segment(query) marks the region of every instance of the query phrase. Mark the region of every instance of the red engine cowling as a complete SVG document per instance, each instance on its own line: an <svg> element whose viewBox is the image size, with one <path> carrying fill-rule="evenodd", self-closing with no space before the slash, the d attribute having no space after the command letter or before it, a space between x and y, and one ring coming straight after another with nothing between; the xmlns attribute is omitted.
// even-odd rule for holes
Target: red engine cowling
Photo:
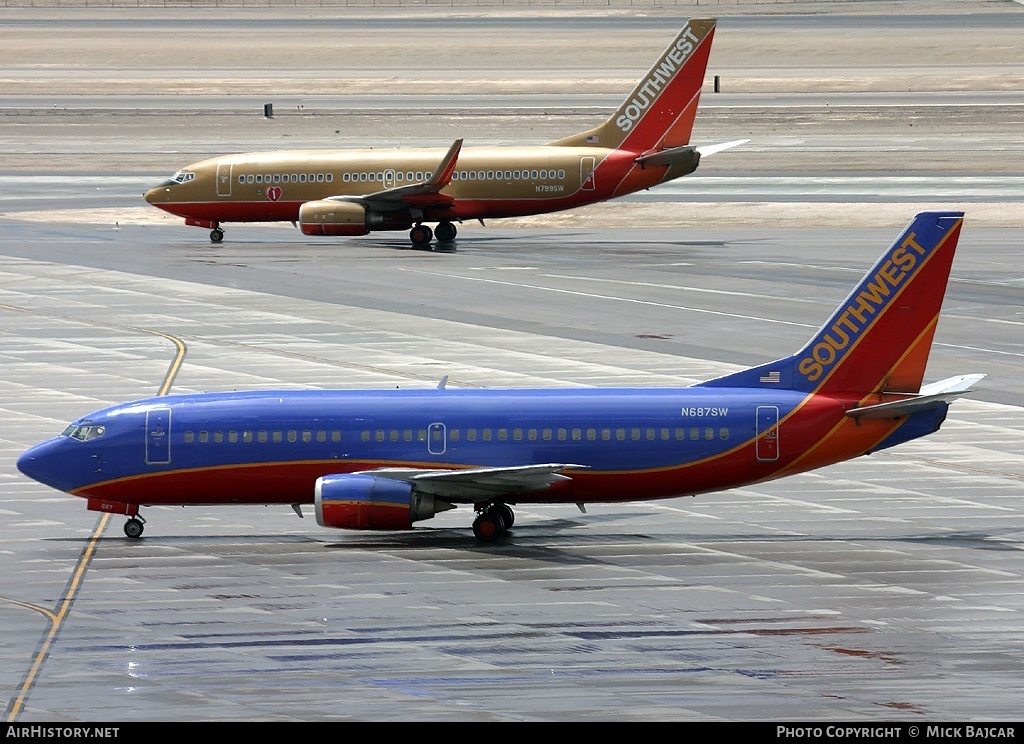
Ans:
<svg viewBox="0 0 1024 744"><path fill-rule="evenodd" d="M379 530L411 530L413 522L431 518L438 512L452 507L446 504L436 510L433 495L415 493L412 484L366 474L340 474L320 477L316 482L315 493L315 506L317 522L322 526L346 529Z"/></svg>
<svg viewBox="0 0 1024 744"><path fill-rule="evenodd" d="M308 235L353 236L368 234L366 211L361 205L342 201L321 200L304 203L299 209L299 223L302 233Z"/></svg>

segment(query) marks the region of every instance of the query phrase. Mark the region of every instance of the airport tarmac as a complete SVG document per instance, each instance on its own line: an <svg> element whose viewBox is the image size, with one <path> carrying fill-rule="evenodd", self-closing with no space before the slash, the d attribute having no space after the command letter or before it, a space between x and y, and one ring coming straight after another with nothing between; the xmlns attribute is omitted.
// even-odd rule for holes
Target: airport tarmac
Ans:
<svg viewBox="0 0 1024 744"><path fill-rule="evenodd" d="M955 139L960 127L978 154L954 173L983 194L929 192L952 174L920 165L950 155L941 132L917 138L892 131L881 102L849 103L860 112L835 133L819 118L797 145L801 168L759 165L760 146L723 157L721 177L737 178L693 203L684 191L544 218L463 226L455 252L410 250L404 232L341 240L308 238L287 226L229 226L223 245L135 203L142 188L209 150L245 149L258 118L234 136L199 116L192 138L157 136L122 111L60 115L33 133L26 114L3 108L18 126L4 130L14 154L0 174L0 421L4 572L0 577L0 671L9 722L254 721L1019 721L1024 681L1024 276L1018 121L1024 95L983 107L963 126L977 92L950 104L941 127ZM97 407L154 394L172 374L174 392L275 387L434 386L446 374L451 386L683 385L788 353L804 342L920 207L964 207L968 213L927 376L986 373L975 393L955 403L941 431L898 448L794 478L702 497L593 507L519 507L514 531L496 544L475 543L467 508L446 512L406 533L331 532L285 508L149 508L143 540L122 535L121 518L87 512L82 501L27 481L13 466L20 452ZM888 158L915 164L878 172L879 153L849 149L832 172L829 151L845 129L867 141L891 140ZM784 15L734 17L756 48L786 28ZM964 34L999 38L1019 9L963 21ZM869 14L840 35L847 50L882 33ZM463 33L499 38L500 22L485 15L454 24ZM882 190L842 191L866 174L893 179ZM485 111L460 122L482 135L498 129ZM424 136L442 141L461 119L451 115ZM908 15L911 25L932 39L943 24ZM919 51L922 67L967 64ZM131 25L144 36L148 15L118 9ZM583 114L545 120L537 137ZM799 104L778 110L778 122L797 122ZM637 19L629 32L647 37L649 20ZM1015 63L991 58L1001 80ZM382 126L413 127L392 112ZM118 139L129 164L114 167ZM809 27L828 31L829 15Z"/></svg>

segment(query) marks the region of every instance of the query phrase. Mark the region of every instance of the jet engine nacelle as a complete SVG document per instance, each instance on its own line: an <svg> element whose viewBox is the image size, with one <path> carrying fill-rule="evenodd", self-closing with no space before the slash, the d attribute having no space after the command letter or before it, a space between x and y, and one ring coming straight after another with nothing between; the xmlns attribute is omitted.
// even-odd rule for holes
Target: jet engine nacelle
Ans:
<svg viewBox="0 0 1024 744"><path fill-rule="evenodd" d="M315 492L316 520L321 526L348 529L377 530L411 530L413 522L431 518L438 512L452 507L446 504L437 509L432 495L415 493L413 486L408 483L366 474L340 474L323 476L316 481Z"/></svg>
<svg viewBox="0 0 1024 744"><path fill-rule="evenodd" d="M326 200L306 202L299 209L299 223L302 233L310 235L353 236L369 234L364 206L350 202Z"/></svg>
<svg viewBox="0 0 1024 744"><path fill-rule="evenodd" d="M411 227L413 221L407 211L399 210L386 212L368 211L361 205L356 203L336 200L321 200L304 203L299 209L299 223L301 231L308 235L323 235L344 236L365 235L371 231L386 230L403 230Z"/></svg>

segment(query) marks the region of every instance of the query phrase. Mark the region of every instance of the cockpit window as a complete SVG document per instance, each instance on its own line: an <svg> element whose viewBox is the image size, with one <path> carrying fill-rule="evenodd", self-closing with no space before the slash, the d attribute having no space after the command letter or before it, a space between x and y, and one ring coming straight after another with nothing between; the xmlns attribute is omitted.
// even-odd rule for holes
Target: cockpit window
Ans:
<svg viewBox="0 0 1024 744"><path fill-rule="evenodd" d="M171 181L178 183L185 183L194 179L195 177L195 173L185 170L180 170L172 176Z"/></svg>
<svg viewBox="0 0 1024 744"><path fill-rule="evenodd" d="M104 434L105 428L100 425L94 425L70 424L61 435L66 436L82 441L88 441L99 437Z"/></svg>

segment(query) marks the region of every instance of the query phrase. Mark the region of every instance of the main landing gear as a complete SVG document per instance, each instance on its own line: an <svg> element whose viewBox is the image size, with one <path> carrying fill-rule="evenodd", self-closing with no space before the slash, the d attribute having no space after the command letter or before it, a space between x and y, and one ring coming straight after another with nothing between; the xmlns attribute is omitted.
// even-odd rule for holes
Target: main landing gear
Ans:
<svg viewBox="0 0 1024 744"><path fill-rule="evenodd" d="M477 509L479 513L473 524L473 533L480 542L491 542L503 536L512 527L515 518L513 510L506 504L501 502L482 505Z"/></svg>
<svg viewBox="0 0 1024 744"><path fill-rule="evenodd" d="M443 221L438 224L435 230L435 235L438 241L442 243L448 243L455 240L457 233L457 228L452 222Z"/></svg>
<svg viewBox="0 0 1024 744"><path fill-rule="evenodd" d="M442 221L437 225L436 230L432 230L429 226L422 224L418 224L413 227L409 234L410 239L414 246L420 248L426 248L435 237L439 243L446 244L454 241L457 234L457 229L455 225L448 221Z"/></svg>
<svg viewBox="0 0 1024 744"><path fill-rule="evenodd" d="M211 230L210 237L211 242L216 244L222 242L224 237L224 232L220 227L216 227Z"/></svg>

